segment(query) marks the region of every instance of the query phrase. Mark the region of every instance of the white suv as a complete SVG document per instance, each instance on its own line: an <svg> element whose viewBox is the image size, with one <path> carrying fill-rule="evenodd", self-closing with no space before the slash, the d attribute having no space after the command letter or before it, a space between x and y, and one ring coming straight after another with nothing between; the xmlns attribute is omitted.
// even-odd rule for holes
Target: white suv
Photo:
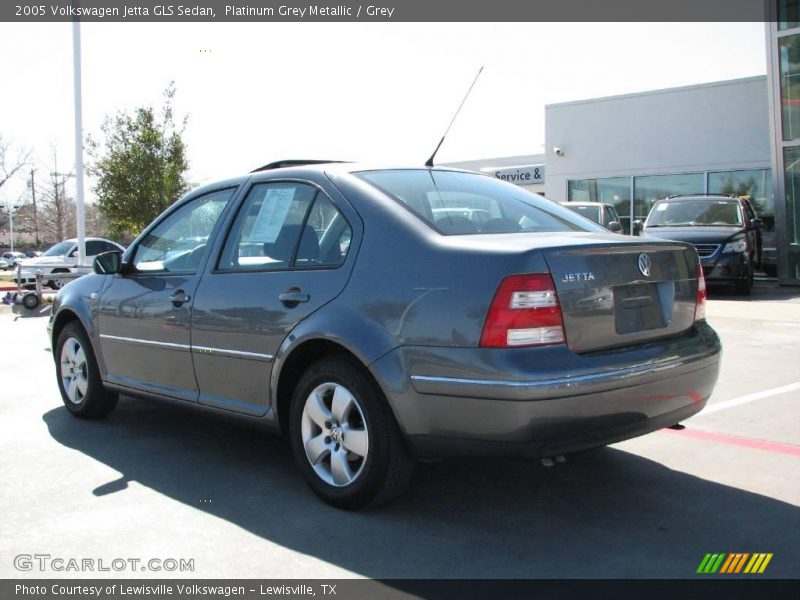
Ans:
<svg viewBox="0 0 800 600"><path fill-rule="evenodd" d="M21 264L21 284L26 285L36 284L36 272L40 271L44 274L52 275L58 273L79 272L90 273L95 256L110 251L124 251L123 247L112 241L99 238L86 238L86 256L84 265L78 265L78 248L77 239L74 238L57 243L45 252L42 256L23 260ZM51 279L46 281L46 284L55 289L62 287L66 282L61 279ZM13 280L20 284L19 277L16 273Z"/></svg>

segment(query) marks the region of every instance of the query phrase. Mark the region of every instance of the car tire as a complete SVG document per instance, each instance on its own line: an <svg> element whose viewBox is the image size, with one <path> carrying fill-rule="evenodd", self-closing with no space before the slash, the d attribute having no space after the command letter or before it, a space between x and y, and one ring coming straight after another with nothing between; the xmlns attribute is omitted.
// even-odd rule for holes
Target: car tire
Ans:
<svg viewBox="0 0 800 600"><path fill-rule="evenodd" d="M103 384L91 343L81 325L75 321L66 324L59 334L55 350L55 355L58 387L65 405L73 415L83 418L103 418L115 409L118 399L118 395L106 389Z"/></svg>
<svg viewBox="0 0 800 600"><path fill-rule="evenodd" d="M26 309L33 310L37 308L40 302L39 296L34 292L30 292L25 294L22 298L22 304Z"/></svg>
<svg viewBox="0 0 800 600"><path fill-rule="evenodd" d="M47 282L48 287L55 290L60 290L66 283L66 281L62 279L54 279ZM69 270L65 269L56 269L51 272L51 275L58 273L69 273Z"/></svg>
<svg viewBox="0 0 800 600"><path fill-rule="evenodd" d="M397 497L407 486L413 470L413 461L393 414L384 396L360 364L345 357L328 357L313 363L304 373L294 391L291 404L289 430L292 449L297 464L309 486L321 498L335 507L351 510L383 504Z"/></svg>

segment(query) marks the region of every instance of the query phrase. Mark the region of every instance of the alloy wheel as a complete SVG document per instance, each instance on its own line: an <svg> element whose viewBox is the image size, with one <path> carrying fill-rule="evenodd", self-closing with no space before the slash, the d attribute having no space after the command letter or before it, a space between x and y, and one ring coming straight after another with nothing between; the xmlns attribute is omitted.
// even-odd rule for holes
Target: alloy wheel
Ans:
<svg viewBox="0 0 800 600"><path fill-rule="evenodd" d="M83 400L87 392L88 386L88 368L85 351L78 340L73 337L69 337L62 346L60 359L61 371L61 380L63 388L69 401L74 404L80 404Z"/></svg>
<svg viewBox="0 0 800 600"><path fill-rule="evenodd" d="M354 482L362 472L369 452L369 434L362 409L356 397L345 387L337 383L329 382L317 386L306 398L303 410L301 424L301 435L306 457L319 478L328 484L337 487L344 487Z"/></svg>

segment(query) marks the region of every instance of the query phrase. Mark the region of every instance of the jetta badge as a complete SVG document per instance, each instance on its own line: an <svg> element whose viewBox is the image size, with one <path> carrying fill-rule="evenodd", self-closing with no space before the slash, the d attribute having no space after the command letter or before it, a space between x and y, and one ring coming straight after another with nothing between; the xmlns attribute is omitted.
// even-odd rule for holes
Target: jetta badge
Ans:
<svg viewBox="0 0 800 600"><path fill-rule="evenodd" d="M585 281L594 281L596 276L591 272L579 272L575 273L566 273L562 276L561 281L565 283L571 283Z"/></svg>
<svg viewBox="0 0 800 600"><path fill-rule="evenodd" d="M649 256L645 253L641 253L638 258L638 267L640 271L645 277L649 277L651 273L651 261Z"/></svg>

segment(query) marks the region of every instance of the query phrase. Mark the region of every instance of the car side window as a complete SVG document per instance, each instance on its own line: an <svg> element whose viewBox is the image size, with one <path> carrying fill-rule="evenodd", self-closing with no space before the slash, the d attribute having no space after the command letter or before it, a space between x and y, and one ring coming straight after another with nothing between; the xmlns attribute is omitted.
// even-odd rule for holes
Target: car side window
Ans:
<svg viewBox="0 0 800 600"><path fill-rule="evenodd" d="M200 264L210 235L224 208L234 193L235 187L212 192L194 199L176 210L144 237L135 250L133 265L136 270L142 272L149 272L187 273L196 271Z"/></svg>
<svg viewBox="0 0 800 600"><path fill-rule="evenodd" d="M293 268L328 266L337 266L342 263L349 246L350 226L328 198L311 185L295 182L274 182L254 185L248 193L235 220L225 244L218 267L219 271L264 270L282 270Z"/></svg>
<svg viewBox="0 0 800 600"><path fill-rule="evenodd" d="M99 253L103 253L111 251L119 251L120 249L115 245L108 242L102 241L104 242L99 242L100 246Z"/></svg>
<svg viewBox="0 0 800 600"><path fill-rule="evenodd" d="M309 213L300 243L297 257L295 263L295 267L322 266L334 267L341 265L344 261L348 252L352 234L351 227L344 217L336 208L330 199L319 193ZM315 258L303 252L304 248L314 248L318 248Z"/></svg>
<svg viewBox="0 0 800 600"><path fill-rule="evenodd" d="M106 243L99 241L91 240L86 242L86 256L95 256L105 251Z"/></svg>

